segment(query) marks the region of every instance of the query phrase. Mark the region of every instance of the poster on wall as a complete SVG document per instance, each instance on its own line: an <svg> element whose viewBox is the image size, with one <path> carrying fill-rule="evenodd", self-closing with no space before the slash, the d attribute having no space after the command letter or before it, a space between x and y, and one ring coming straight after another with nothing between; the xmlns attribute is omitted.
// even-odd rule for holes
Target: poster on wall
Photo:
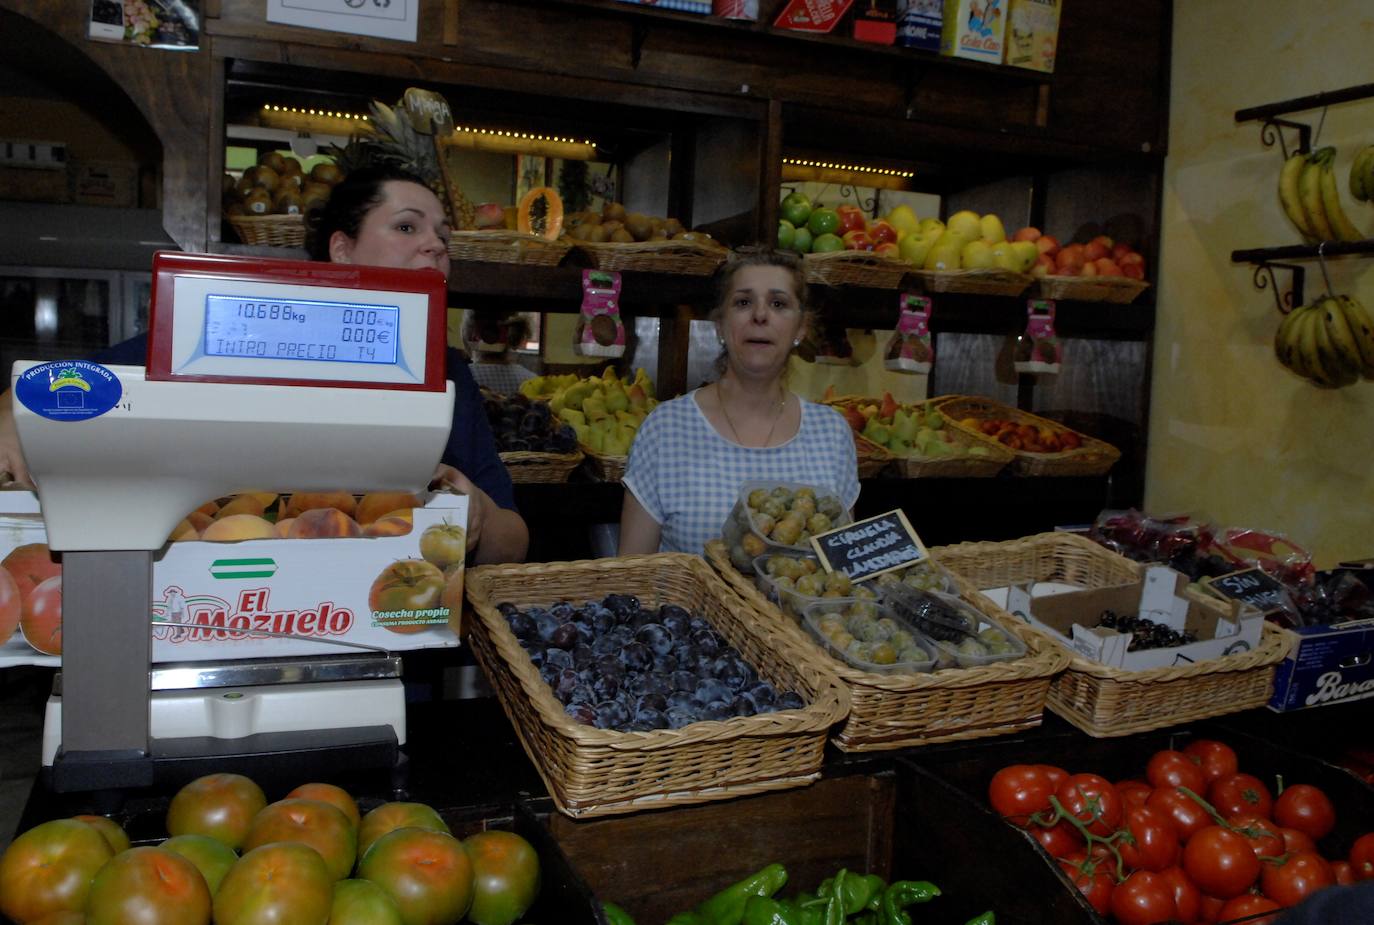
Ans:
<svg viewBox="0 0 1374 925"><path fill-rule="evenodd" d="M339 32L412 42L416 41L420 0L267 0L267 21Z"/></svg>
<svg viewBox="0 0 1374 925"><path fill-rule="evenodd" d="M127 43L152 48L189 51L197 50L199 46L201 0L91 0L88 35L91 39Z"/></svg>

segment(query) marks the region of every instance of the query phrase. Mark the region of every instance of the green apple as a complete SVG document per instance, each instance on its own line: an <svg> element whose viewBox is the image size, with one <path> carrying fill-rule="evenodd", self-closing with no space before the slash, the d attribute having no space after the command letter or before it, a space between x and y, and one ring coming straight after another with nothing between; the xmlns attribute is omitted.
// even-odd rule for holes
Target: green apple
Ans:
<svg viewBox="0 0 1374 925"><path fill-rule="evenodd" d="M1003 241L990 247L990 254L993 265L999 268L1019 273L1019 259L1011 249L1008 242Z"/></svg>
<svg viewBox="0 0 1374 925"><path fill-rule="evenodd" d="M963 269L974 269L992 267L994 263L992 249L988 244L981 240L975 240L965 243L960 252L960 264Z"/></svg>
<svg viewBox="0 0 1374 925"><path fill-rule="evenodd" d="M981 239L990 245L994 245L1006 241L1006 236L1003 224L997 215L990 213L980 217Z"/></svg>
<svg viewBox="0 0 1374 925"><path fill-rule="evenodd" d="M978 213L968 210L962 210L950 216L946 224L949 231L961 235L965 241L971 241L982 237L981 219Z"/></svg>
<svg viewBox="0 0 1374 925"><path fill-rule="evenodd" d="M811 252L813 243L813 237L808 228L804 226L797 226L794 232L793 241L791 249L799 253L803 254Z"/></svg>
<svg viewBox="0 0 1374 925"><path fill-rule="evenodd" d="M944 222L934 217L922 219L919 224L919 229L923 234L927 234L933 231L943 232L946 227Z"/></svg>
<svg viewBox="0 0 1374 925"><path fill-rule="evenodd" d="M840 216L836 210L826 207L820 207L812 210L808 219L807 225L812 234L817 237L836 232L841 224Z"/></svg>
<svg viewBox="0 0 1374 925"><path fill-rule="evenodd" d="M844 250L845 246L843 240L838 236L832 233L822 233L813 238L811 252L816 253L823 253Z"/></svg>
<svg viewBox="0 0 1374 925"><path fill-rule="evenodd" d="M898 231L899 236L908 234L919 229L920 222L912 208L905 204L898 204L889 213L885 219Z"/></svg>
<svg viewBox="0 0 1374 925"><path fill-rule="evenodd" d="M905 236L899 241L898 252L901 259L915 267L922 267L928 253L934 242L931 238L922 236L918 233L913 233Z"/></svg>
<svg viewBox="0 0 1374 925"><path fill-rule="evenodd" d="M795 240L796 226L791 222L785 219L780 219L776 242L776 246L780 249L791 249Z"/></svg>
<svg viewBox="0 0 1374 925"><path fill-rule="evenodd" d="M1037 261L1039 250L1033 241L1023 240L1011 242L1010 247L1012 252L1017 258L1017 272L1027 273L1033 268Z"/></svg>
<svg viewBox="0 0 1374 925"><path fill-rule="evenodd" d="M779 213L781 218L790 222L796 227L800 227L806 223L812 211L812 203L808 196L800 192L792 192L781 201Z"/></svg>

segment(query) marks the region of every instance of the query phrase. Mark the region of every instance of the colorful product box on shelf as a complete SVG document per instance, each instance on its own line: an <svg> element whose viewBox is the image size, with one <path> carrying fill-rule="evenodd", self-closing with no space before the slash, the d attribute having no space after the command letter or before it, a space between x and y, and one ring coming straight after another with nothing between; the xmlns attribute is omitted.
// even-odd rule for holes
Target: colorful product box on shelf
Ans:
<svg viewBox="0 0 1374 925"><path fill-rule="evenodd" d="M941 0L901 0L895 43L900 46L929 51L940 51L943 16Z"/></svg>
<svg viewBox="0 0 1374 925"><path fill-rule="evenodd" d="M712 12L712 0L620 0L620 2L650 6L663 9L707 15Z"/></svg>
<svg viewBox="0 0 1374 925"><path fill-rule="evenodd" d="M853 37L857 40L880 45L891 45L895 42L898 11L898 0L861 0L855 11L852 27Z"/></svg>
<svg viewBox="0 0 1374 925"><path fill-rule="evenodd" d="M713 0L712 6L713 14L719 18L754 21L759 18L759 0Z"/></svg>
<svg viewBox="0 0 1374 925"><path fill-rule="evenodd" d="M1274 693L1269 705L1271 710L1283 712L1370 698L1374 698L1374 624L1367 620L1348 624L1308 626L1293 630L1294 644L1286 658L1277 666Z"/></svg>
<svg viewBox="0 0 1374 925"><path fill-rule="evenodd" d="M997 64L1002 64L1008 0L945 0L940 54Z"/></svg>
<svg viewBox="0 0 1374 925"><path fill-rule="evenodd" d="M853 0L789 0L786 5L775 19L774 26L797 31L827 33L833 30L840 20L853 4Z"/></svg>
<svg viewBox="0 0 1374 925"><path fill-rule="evenodd" d="M1010 4L1005 44L1004 61L1009 65L1050 73L1054 71L1061 4L1060 0L1009 0Z"/></svg>
<svg viewBox="0 0 1374 925"><path fill-rule="evenodd" d="M1234 601L1224 602L1185 597L1188 577L1165 566L1151 566L1140 582L1103 588L1046 594L1025 585L1008 588L1006 609L1052 635L1079 654L1107 666L1131 671L1190 664L1256 648L1260 641L1265 618L1257 610ZM1136 614L1177 631L1191 632L1198 641L1186 645L1129 651L1131 634L1095 626L1105 609L1121 614Z"/></svg>

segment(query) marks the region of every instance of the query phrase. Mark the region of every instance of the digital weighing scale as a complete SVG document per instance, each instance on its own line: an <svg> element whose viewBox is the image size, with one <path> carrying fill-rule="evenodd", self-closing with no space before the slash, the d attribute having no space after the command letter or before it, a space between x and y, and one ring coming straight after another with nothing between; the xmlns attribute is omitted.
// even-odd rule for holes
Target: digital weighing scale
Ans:
<svg viewBox="0 0 1374 925"><path fill-rule="evenodd" d="M38 491L50 549L63 553L63 657L48 720L60 733L52 761L51 786L60 793L152 785L158 765L177 764L183 771L226 766L222 762L341 749L359 756L395 755L406 734L398 658L381 652L245 663L150 665L152 560L180 519L207 500L243 491L419 491L428 484L448 438L455 391L445 374L446 284L440 272L160 252L154 258L147 366L107 366L80 361L15 363L12 378L19 440Z"/></svg>

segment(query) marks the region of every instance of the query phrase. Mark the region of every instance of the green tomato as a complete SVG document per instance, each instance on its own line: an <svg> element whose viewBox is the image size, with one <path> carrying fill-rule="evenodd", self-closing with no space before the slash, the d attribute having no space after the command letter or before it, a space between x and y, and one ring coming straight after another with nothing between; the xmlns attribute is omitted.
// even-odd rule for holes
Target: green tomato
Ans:
<svg viewBox="0 0 1374 925"><path fill-rule="evenodd" d="M810 215L807 224L814 237L836 232L841 224L841 220L836 210L825 207L821 207L813 210Z"/></svg>
<svg viewBox="0 0 1374 925"><path fill-rule="evenodd" d="M798 226L795 230L791 249L799 253L803 254L811 252L813 245L813 237L807 226Z"/></svg>
<svg viewBox="0 0 1374 925"><path fill-rule="evenodd" d="M780 219L777 237L777 247L781 249L791 249L795 238L796 226L786 219Z"/></svg>
<svg viewBox="0 0 1374 925"><path fill-rule="evenodd" d="M783 198L780 207L780 217L790 222L797 227L803 226L807 221L812 211L811 199L801 192L794 192Z"/></svg>
<svg viewBox="0 0 1374 925"><path fill-rule="evenodd" d="M817 253L823 253L844 250L845 246L843 240L838 236L832 233L823 233L818 235L813 239L812 246L812 252Z"/></svg>

